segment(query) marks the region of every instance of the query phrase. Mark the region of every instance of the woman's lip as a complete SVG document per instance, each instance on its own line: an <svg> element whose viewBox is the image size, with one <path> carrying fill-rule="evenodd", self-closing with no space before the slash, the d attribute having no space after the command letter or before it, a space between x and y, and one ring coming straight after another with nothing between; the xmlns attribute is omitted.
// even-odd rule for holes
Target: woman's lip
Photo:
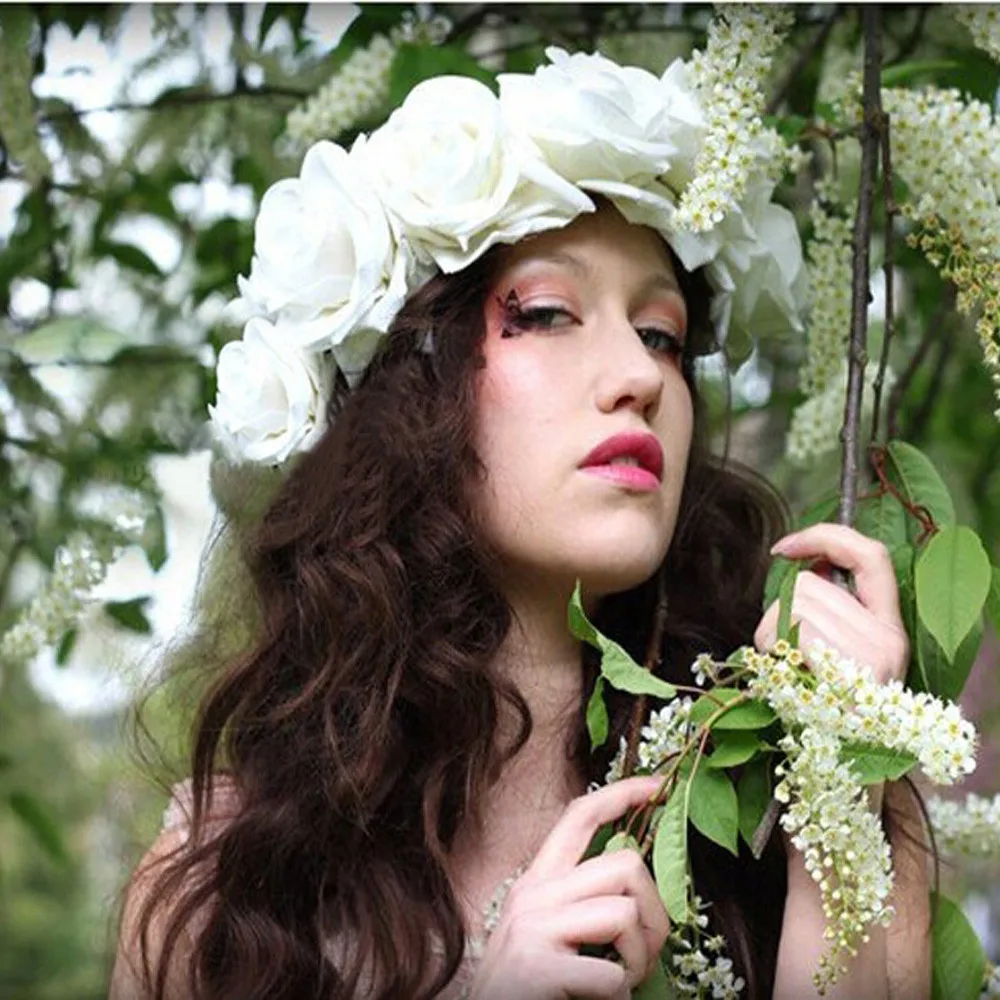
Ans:
<svg viewBox="0 0 1000 1000"><path fill-rule="evenodd" d="M630 458L638 463L638 468L650 475L659 483L663 470L663 449L656 436L647 432L628 431L613 435L593 449L580 463L580 467L585 470L597 467L607 467L612 460L618 458ZM637 466L610 466L615 469L636 467Z"/></svg>
<svg viewBox="0 0 1000 1000"><path fill-rule="evenodd" d="M660 486L660 480L650 471L639 466L623 464L594 465L583 467L581 471L609 480L625 488L637 491L646 492L658 490Z"/></svg>

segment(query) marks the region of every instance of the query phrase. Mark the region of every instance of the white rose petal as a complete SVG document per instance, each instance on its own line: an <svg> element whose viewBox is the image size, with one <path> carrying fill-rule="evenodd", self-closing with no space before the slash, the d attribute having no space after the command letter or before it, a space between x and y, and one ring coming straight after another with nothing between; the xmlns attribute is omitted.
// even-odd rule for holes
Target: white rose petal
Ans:
<svg viewBox="0 0 1000 1000"><path fill-rule="evenodd" d="M635 67L623 67L598 54L568 53L553 46L545 51L551 63L530 74L501 74L498 78L501 107L506 121L531 137L550 164L561 176L590 190L589 181L635 181L664 173L677 149L672 136L683 123L674 113L672 94L653 74Z"/></svg>
<svg viewBox="0 0 1000 1000"><path fill-rule="evenodd" d="M231 460L282 463L294 452L309 449L321 432L325 411L325 391L329 378L320 357L298 349L288 335L289 331L262 318L254 318L246 325L242 339L228 343L221 349L217 369L217 400L209 410L217 437Z"/></svg>
<svg viewBox="0 0 1000 1000"><path fill-rule="evenodd" d="M300 347L318 351L335 344L362 325L384 331L404 300L412 267L405 245L399 245L393 237L381 202L345 149L325 140L311 147L304 158L299 178L277 181L263 197L255 231L255 252L249 277L238 279L242 299L230 313L280 318L287 332Z"/></svg>
<svg viewBox="0 0 1000 1000"><path fill-rule="evenodd" d="M530 141L505 125L497 99L486 85L467 77L441 76L419 83L383 126L351 151L380 194L395 229L416 251L429 257L446 273L465 268L495 243L512 243L532 233L564 226L582 212L594 210L593 201L545 164Z"/></svg>

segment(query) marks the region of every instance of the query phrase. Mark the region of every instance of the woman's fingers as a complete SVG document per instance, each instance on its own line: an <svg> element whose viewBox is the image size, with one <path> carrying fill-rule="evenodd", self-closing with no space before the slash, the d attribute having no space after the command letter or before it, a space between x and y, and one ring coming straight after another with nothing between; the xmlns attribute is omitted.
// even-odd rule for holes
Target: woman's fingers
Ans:
<svg viewBox="0 0 1000 1000"><path fill-rule="evenodd" d="M638 777L615 782L578 798L569 805L546 839L531 865L519 883L526 886L537 880L567 873L575 867L600 827L617 819L629 810L645 803L657 792L662 780L655 777Z"/></svg>
<svg viewBox="0 0 1000 1000"><path fill-rule="evenodd" d="M581 863L566 876L545 886L544 898L538 904L557 909L586 899L604 896L623 896L634 900L637 907L638 923L650 952L658 955L670 930L670 921L659 895L656 885L640 855L635 850L621 850L593 858ZM527 905L532 905L529 900L524 900Z"/></svg>
<svg viewBox="0 0 1000 1000"><path fill-rule="evenodd" d="M773 553L792 559L824 559L830 563L852 573L858 600L877 617L885 621L898 622L900 618L898 592L895 575L888 551L882 543L870 539L851 528L841 525L824 523L814 525L780 539L772 549Z"/></svg>
<svg viewBox="0 0 1000 1000"><path fill-rule="evenodd" d="M856 599L841 588L809 571L803 571L798 576L792 603L792 620L799 623L800 646L806 650L813 641L818 640L869 667L880 682L902 677L909 659L909 642L901 622L879 619ZM777 638L779 607L777 601L767 609L754 636L755 645L761 649L771 649Z"/></svg>

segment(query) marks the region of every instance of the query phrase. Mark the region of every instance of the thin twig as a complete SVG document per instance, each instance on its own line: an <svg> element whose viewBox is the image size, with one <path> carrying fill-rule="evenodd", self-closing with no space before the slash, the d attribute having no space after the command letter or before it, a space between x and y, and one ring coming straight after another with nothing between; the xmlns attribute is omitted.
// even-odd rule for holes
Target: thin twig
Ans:
<svg viewBox="0 0 1000 1000"><path fill-rule="evenodd" d="M946 292L947 301L941 304L925 326L922 337L908 363L906 368L897 381L889 397L887 420L887 437L891 439L899 436L898 420L904 396L942 328L946 317L953 307L954 287L949 285Z"/></svg>
<svg viewBox="0 0 1000 1000"><path fill-rule="evenodd" d="M654 673L660 662L663 636L666 624L668 606L664 574L660 573L658 578L657 599L644 665L647 671ZM623 762L623 774L626 778L634 773L637 761L639 739L648 709L648 698L644 695L639 695L634 702L628 732L626 750Z"/></svg>
<svg viewBox="0 0 1000 1000"><path fill-rule="evenodd" d="M863 88L864 115L861 144L862 148L858 205L854 228L851 326L848 357L848 384L842 438L843 448L838 523L852 525L858 489L859 465L859 430L866 355L871 219L882 113L880 98L880 80L882 37L881 11L877 5L863 7L862 13L865 41Z"/></svg>
<svg viewBox="0 0 1000 1000"><path fill-rule="evenodd" d="M62 109L40 117L39 124L51 124L64 119L79 119L92 114L105 113L157 111L182 106L188 106L230 101L242 98L283 98L302 100L310 96L312 91L286 87L267 86L253 89L247 88L238 88L228 92L218 93L186 92L165 95L148 102L121 102L94 108L82 108Z"/></svg>
<svg viewBox="0 0 1000 1000"><path fill-rule="evenodd" d="M909 440L919 443L935 406L937 398L944 384L944 378L951 340L952 331L950 326L946 324L937 345L937 354L932 366L932 375L930 383L922 398L920 407L907 427L905 436Z"/></svg>
<svg viewBox="0 0 1000 1000"><path fill-rule="evenodd" d="M914 27L902 42L891 60L890 65L901 62L909 58L915 51L923 37L923 33L927 18L932 8L931 4L916 5L918 12Z"/></svg>
<svg viewBox="0 0 1000 1000"><path fill-rule="evenodd" d="M880 414L885 377L888 366L891 343L895 330L894 307L894 272L895 260L894 221L899 209L894 201L890 138L891 134L889 116L883 113L881 120L882 127L881 142L883 194L885 217L884 238L885 242L883 266L885 297L885 311L882 346L879 367L873 388L873 409L870 442L873 446L877 443Z"/></svg>
<svg viewBox="0 0 1000 1000"><path fill-rule="evenodd" d="M838 4L822 24L812 43L803 47L795 62L778 87L766 106L766 114L771 115L775 114L782 105L793 87L798 83L805 68L814 57L824 46L836 22L840 17L842 9Z"/></svg>

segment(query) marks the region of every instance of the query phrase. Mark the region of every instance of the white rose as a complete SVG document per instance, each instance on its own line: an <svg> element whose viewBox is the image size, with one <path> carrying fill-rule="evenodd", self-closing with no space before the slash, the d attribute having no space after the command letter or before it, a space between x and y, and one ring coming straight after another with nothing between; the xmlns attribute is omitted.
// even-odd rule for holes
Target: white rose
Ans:
<svg viewBox="0 0 1000 1000"><path fill-rule="evenodd" d="M531 141L505 125L497 98L484 84L467 77L443 76L420 82L383 126L351 151L376 187L394 226L415 250L427 255L446 273L464 268L496 243L513 243L528 235L565 225L582 212L594 210L593 201L545 164Z"/></svg>
<svg viewBox="0 0 1000 1000"><path fill-rule="evenodd" d="M540 148L547 162L562 176L592 191L590 181L641 181L664 173L677 149L673 136L690 112L686 95L680 95L648 71L634 67L622 67L599 54L569 53L552 46L545 51L552 65L542 66L531 74L501 74L498 78L501 106L506 120L529 135Z"/></svg>
<svg viewBox="0 0 1000 1000"><path fill-rule="evenodd" d="M297 349L287 331L259 317L248 321L241 340L227 343L220 352L217 368L217 400L208 410L217 436L231 460L282 463L294 452L309 449L322 431L329 375L320 357Z"/></svg>
<svg viewBox="0 0 1000 1000"><path fill-rule="evenodd" d="M238 280L242 298L230 315L280 317L287 333L302 348L317 350L337 344L358 328L385 330L399 309L414 278L406 248L396 243L380 200L346 150L326 141L315 144L305 155L299 177L276 182L263 197L255 228L255 252L249 277Z"/></svg>

